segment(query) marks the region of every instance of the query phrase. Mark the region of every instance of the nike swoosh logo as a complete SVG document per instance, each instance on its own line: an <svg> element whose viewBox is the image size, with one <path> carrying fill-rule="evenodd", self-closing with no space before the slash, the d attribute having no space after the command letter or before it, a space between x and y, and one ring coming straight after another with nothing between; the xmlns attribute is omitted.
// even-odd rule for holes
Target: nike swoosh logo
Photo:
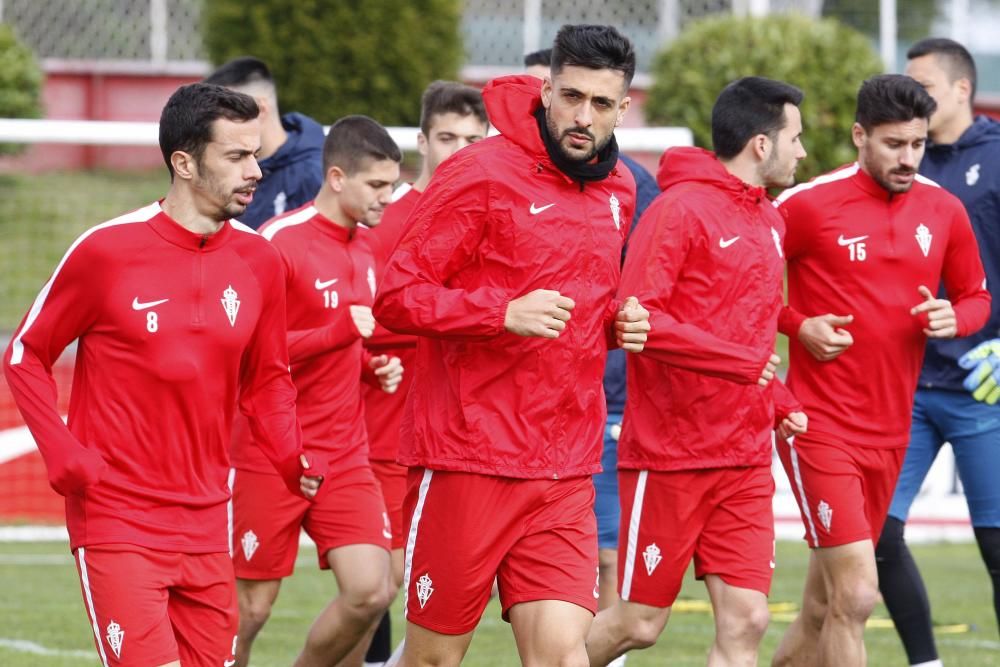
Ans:
<svg viewBox="0 0 1000 667"><path fill-rule="evenodd" d="M392 533L383 529L382 533L385 538L387 539L391 539L392 537Z"/></svg>
<svg viewBox="0 0 1000 667"><path fill-rule="evenodd" d="M168 302L169 298L144 303L139 301L137 297L135 297L132 303L132 309L138 311L147 309Z"/></svg>
<svg viewBox="0 0 1000 667"><path fill-rule="evenodd" d="M843 235L841 234L838 239L838 246L847 246L864 240L870 237L866 235L845 239Z"/></svg>
<svg viewBox="0 0 1000 667"><path fill-rule="evenodd" d="M551 203L547 205L539 207L532 203L529 210L532 215L536 215L550 208L555 205L555 203Z"/></svg>
<svg viewBox="0 0 1000 667"><path fill-rule="evenodd" d="M236 660L226 660L228 661L224 661L223 666L226 667L232 667L236 664Z"/></svg>
<svg viewBox="0 0 1000 667"><path fill-rule="evenodd" d="M732 245L738 240L740 239L740 235L727 240L720 238L719 243L720 248L727 248Z"/></svg>
<svg viewBox="0 0 1000 667"><path fill-rule="evenodd" d="M326 289L327 287L331 286L336 283L340 279L334 279L327 281L321 281L317 278L315 282L315 288L318 290Z"/></svg>

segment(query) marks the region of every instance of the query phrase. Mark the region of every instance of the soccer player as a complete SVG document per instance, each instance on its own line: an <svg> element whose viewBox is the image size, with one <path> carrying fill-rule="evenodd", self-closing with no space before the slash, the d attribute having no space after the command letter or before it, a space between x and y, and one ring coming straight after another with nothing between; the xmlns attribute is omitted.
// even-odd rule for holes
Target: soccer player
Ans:
<svg viewBox="0 0 1000 667"><path fill-rule="evenodd" d="M367 642L361 641L392 599L389 552L391 533L381 493L369 463L360 384L363 375L389 393L398 387L402 370L398 358L381 355L373 357L362 348L362 339L372 335L375 323L370 311L376 289L375 260L358 224L377 225L399 175L400 151L383 127L366 116L347 116L332 126L324 144L325 180L313 202L266 223L260 233L275 246L284 265L291 372L298 394L297 406L307 452L331 469L322 492L311 505L288 493L262 462L255 438L234 438L234 533L240 544L234 555L241 616L238 651L239 665L248 665L252 642L267 620L284 577L292 575L301 528L316 542L320 569L331 569L337 580L339 594L312 624L296 666L335 665L358 646L349 663L360 664Z"/></svg>
<svg viewBox="0 0 1000 667"><path fill-rule="evenodd" d="M970 368L992 353L1000 352L1000 303L994 301L987 326L979 333L960 340L929 339L915 397L909 443L893 500L876 551L879 586L912 665L941 667L934 641L928 597L917 566L902 536L910 507L944 441L951 443L967 500L977 542L993 584L995 610L1000 620L1000 498L995 489L1000 470L997 445L1000 440L1000 411L989 403L989 393L978 391L983 374L976 372L968 389L963 385ZM938 104L928 123L930 141L919 171L961 199L970 218L990 286L1000 284L1000 239L996 235L1000 211L1000 123L985 116L974 118L972 106L976 87L976 66L967 49L953 40L932 38L919 42L909 49L906 73L922 85ZM995 358L986 365L997 367Z"/></svg>
<svg viewBox="0 0 1000 667"><path fill-rule="evenodd" d="M237 611L228 519L229 431L236 404L248 418L262 452L292 495L313 497L321 479L306 477L285 340L285 302L280 259L264 238L234 220L252 200L260 172L254 157L260 146L258 109L252 98L214 85L192 84L179 88L167 102L160 119L159 142L172 182L164 199L90 229L73 243L34 302L6 352L4 368L10 389L44 458L51 486L65 497L70 544L76 558L86 609L102 665L230 665L236 641ZM67 424L59 416L51 369L61 352L74 340L79 341ZM310 474L321 474L319 461Z"/></svg>
<svg viewBox="0 0 1000 667"><path fill-rule="evenodd" d="M402 236L407 219L440 164L457 151L486 137L489 125L481 93L476 89L457 82L435 81L426 88L422 96L420 130L417 139L422 160L418 179L412 184L405 183L398 186L378 225L369 234L376 256L376 273L381 276L392 250ZM406 489L407 467L397 464L400 422L412 374L405 374L397 392L388 393L364 384L365 415L370 447L369 454L371 465L382 491L391 525L393 578L397 587L402 584L404 535L402 508ZM416 337L391 333L378 326L374 335L364 341L366 348L374 354L384 354L398 357L405 368L413 368L416 358ZM366 658L366 662L385 662L391 651L391 625L388 612L384 615Z"/></svg>
<svg viewBox="0 0 1000 667"><path fill-rule="evenodd" d="M617 598L617 553L620 519L617 472L617 442L620 434L626 394L626 352L620 348L608 350L603 383L607 408L607 415L601 460L602 471L593 477L595 489L595 510L598 534L599 585L600 593L598 609L608 608ZM640 164L624 153L618 156L632 174L636 184L636 205L627 239L646 209L660 192L652 175ZM526 54L523 61L526 73L543 80L551 75L551 47Z"/></svg>
<svg viewBox="0 0 1000 667"><path fill-rule="evenodd" d="M859 91L852 135L859 161L784 192L777 200L787 220L788 302L778 326L790 339L789 387L803 403L810 418L809 433L776 444L800 508L811 552L802 610L785 634L773 664L850 667L866 664L862 631L878 594L874 547L883 526L908 441L914 391L927 340L969 335L980 328L989 316L990 302L973 230L959 199L917 174L936 104L919 83L903 75L879 75L864 82ZM930 291L943 281L948 298L938 298Z"/></svg>
<svg viewBox="0 0 1000 667"><path fill-rule="evenodd" d="M586 644L592 665L601 665L631 649L653 646L666 624L692 556L697 577L706 581L715 616L716 638L708 657L708 665L755 664L758 646L768 623L767 599L774 566L773 478L771 474L772 434L776 421L784 431L803 432L807 421L795 399L774 379L777 320L783 304L783 222L767 195L766 188L793 185L797 163L807 155L801 142L801 91L787 84L756 76L733 81L720 94L712 110L713 153L697 148L670 149L663 155L658 180L663 190L630 241L619 293L634 294L649 307L652 330L642 354L629 359L626 409L618 455L623 541L619 547L620 601L597 615Z"/></svg>
<svg viewBox="0 0 1000 667"><path fill-rule="evenodd" d="M255 229L271 218L301 206L312 199L321 186L324 176L322 158L324 135L322 126L310 117L294 112L281 115L278 108L276 87L267 64L255 57L240 57L225 63L207 77L205 82L223 86L252 96L260 107L261 145L259 164L262 174L254 199L241 216L241 222Z"/></svg>
<svg viewBox="0 0 1000 667"><path fill-rule="evenodd" d="M492 80L483 91L489 117L501 134L465 148L441 165L411 216L406 233L393 254L376 299L375 317L391 330L418 335L417 366L402 425L399 462L411 467L404 511L408 518L404 587L408 622L403 665L459 665L497 577L504 618L511 622L523 663L538 665L586 665L584 640L596 606L597 551L591 475L598 470L605 413L600 381L609 344L639 351L644 341L648 314L633 298L626 305L615 299L622 243L633 208L634 183L620 162L613 132L629 106L627 92L636 61L631 43L610 26L563 26L556 37L551 78L542 84L527 75Z"/></svg>

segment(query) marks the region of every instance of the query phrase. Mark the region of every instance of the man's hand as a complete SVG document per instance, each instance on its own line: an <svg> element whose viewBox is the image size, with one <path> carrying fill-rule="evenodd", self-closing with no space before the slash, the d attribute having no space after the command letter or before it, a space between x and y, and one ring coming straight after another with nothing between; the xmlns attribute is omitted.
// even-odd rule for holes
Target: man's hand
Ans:
<svg viewBox="0 0 1000 667"><path fill-rule="evenodd" d="M383 391L390 394L396 391L402 379L404 370L401 361L398 357L385 355L379 355L371 358L368 365L373 369Z"/></svg>
<svg viewBox="0 0 1000 667"><path fill-rule="evenodd" d="M920 285L917 290L925 300L911 309L911 315L915 316L926 312L928 326L922 330L928 338L954 338L957 334L957 319L950 300L936 298L926 286Z"/></svg>
<svg viewBox="0 0 1000 667"><path fill-rule="evenodd" d="M317 494L324 478L321 476L310 476L308 472L310 465L308 460L303 453L300 457L300 463L304 472L300 478L300 492L308 499L313 499Z"/></svg>
<svg viewBox="0 0 1000 667"><path fill-rule="evenodd" d="M837 357L853 344L853 339L851 335L844 327L850 324L853 320L853 315L834 315L830 313L805 319L798 332L798 339L806 348L813 357L821 361L829 361Z"/></svg>
<svg viewBox="0 0 1000 667"><path fill-rule="evenodd" d="M350 305L349 308L353 323L358 330L362 338L368 338L373 335L376 323L370 307L362 305Z"/></svg>
<svg viewBox="0 0 1000 667"><path fill-rule="evenodd" d="M758 380L758 384L762 387L766 387L773 378L774 378L777 366L780 364L781 360L779 356L772 353L764 367Z"/></svg>
<svg viewBox="0 0 1000 667"><path fill-rule="evenodd" d="M793 436L802 434L807 431L808 419L807 415L803 412L791 412L783 419L776 430L777 437L786 440Z"/></svg>
<svg viewBox="0 0 1000 667"><path fill-rule="evenodd" d="M616 315L615 328L616 339L619 347L629 352L638 353L643 350L650 328L648 311L640 305L636 297L630 295Z"/></svg>
<svg viewBox="0 0 1000 667"><path fill-rule="evenodd" d="M504 325L506 330L517 335L530 337L557 338L565 328L575 304L573 300L553 290L539 289L510 301L507 308Z"/></svg>
<svg viewBox="0 0 1000 667"><path fill-rule="evenodd" d="M963 383L964 388L972 393L974 399L994 406L1000 399L1000 339L992 339L981 343L964 354L958 361L959 366L964 369L971 369L971 373L966 378Z"/></svg>

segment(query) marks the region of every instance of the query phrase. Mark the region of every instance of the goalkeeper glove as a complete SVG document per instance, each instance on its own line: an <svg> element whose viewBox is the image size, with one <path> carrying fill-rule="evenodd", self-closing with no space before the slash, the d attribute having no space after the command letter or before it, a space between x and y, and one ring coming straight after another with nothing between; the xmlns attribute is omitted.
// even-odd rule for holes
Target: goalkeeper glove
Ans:
<svg viewBox="0 0 1000 667"><path fill-rule="evenodd" d="M958 361L959 366L965 369L971 369L971 373L966 378L963 383L964 388L972 393L973 399L994 406L1000 399L1000 338L982 342L978 345L964 354Z"/></svg>

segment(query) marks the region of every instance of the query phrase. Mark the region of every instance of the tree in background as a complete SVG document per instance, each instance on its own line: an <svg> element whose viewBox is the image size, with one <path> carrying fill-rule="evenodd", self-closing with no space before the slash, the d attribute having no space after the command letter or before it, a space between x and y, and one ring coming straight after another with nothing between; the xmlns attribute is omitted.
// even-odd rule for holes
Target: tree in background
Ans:
<svg viewBox="0 0 1000 667"><path fill-rule="evenodd" d="M32 52L19 41L8 24L0 24L0 118L37 118L41 116L41 90L43 74ZM0 144L0 154L12 154L24 150L25 144Z"/></svg>
<svg viewBox="0 0 1000 667"><path fill-rule="evenodd" d="M801 107L804 129L803 142L810 156L799 165L798 178L803 180L855 159L856 153L850 138L850 129L854 121L856 95L862 80L882 71L881 62L868 40L858 32L832 19L814 20L794 13L758 18L725 16L696 22L657 55L652 70L654 82L645 105L645 113L650 124L687 126L691 128L697 145L711 148L711 110L717 96L727 83L743 76L757 75L784 81L800 87L807 95Z"/></svg>
<svg viewBox="0 0 1000 667"><path fill-rule="evenodd" d="M367 114L385 125L418 125L421 91L434 79L456 79L464 56L459 29L462 0L368 0L348 3L343 0L205 0L203 20L205 43L211 61L217 65L240 55L253 55L267 62L276 81L281 111L299 111L327 124L347 114Z"/></svg>

